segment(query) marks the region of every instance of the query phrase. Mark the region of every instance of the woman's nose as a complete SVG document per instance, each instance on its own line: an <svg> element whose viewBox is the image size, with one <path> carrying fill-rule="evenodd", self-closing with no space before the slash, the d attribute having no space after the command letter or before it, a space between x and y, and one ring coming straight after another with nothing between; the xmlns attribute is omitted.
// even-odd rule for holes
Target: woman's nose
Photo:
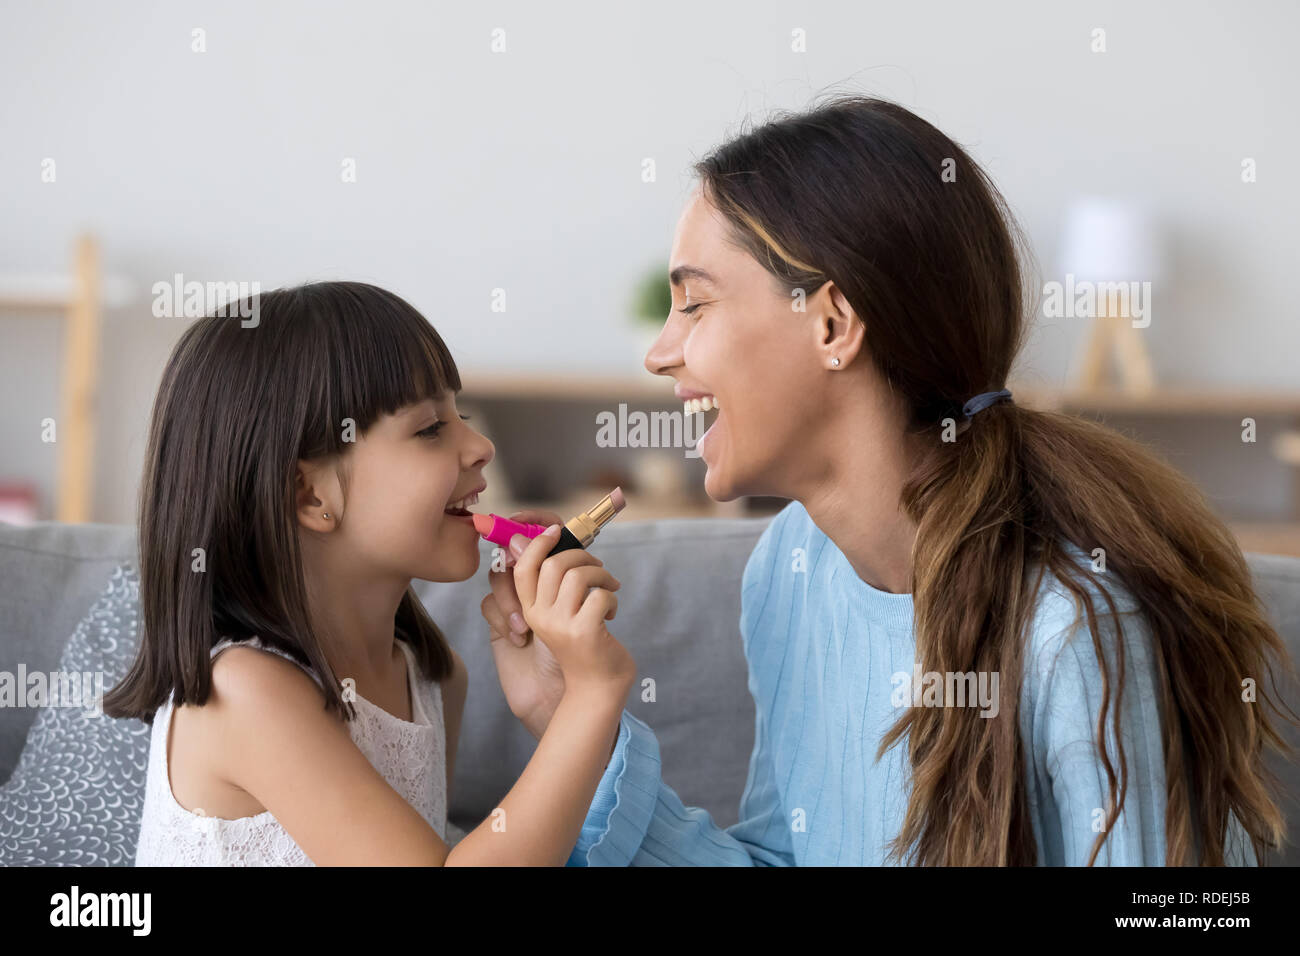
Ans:
<svg viewBox="0 0 1300 956"><path fill-rule="evenodd" d="M679 328L674 316L670 315L660 333L645 356L644 365L647 370L656 375L666 375L671 374L670 370L681 365L681 338Z"/></svg>

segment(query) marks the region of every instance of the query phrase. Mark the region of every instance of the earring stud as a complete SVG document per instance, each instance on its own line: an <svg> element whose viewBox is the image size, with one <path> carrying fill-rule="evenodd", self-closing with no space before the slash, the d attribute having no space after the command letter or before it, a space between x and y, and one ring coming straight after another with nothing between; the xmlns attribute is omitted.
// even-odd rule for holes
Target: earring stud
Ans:
<svg viewBox="0 0 1300 956"><path fill-rule="evenodd" d="M840 358L836 357L832 359L832 365L836 367L840 366Z"/></svg>
<svg viewBox="0 0 1300 956"><path fill-rule="evenodd" d="M323 516L323 517L327 519L331 516L328 513L324 513Z"/></svg>

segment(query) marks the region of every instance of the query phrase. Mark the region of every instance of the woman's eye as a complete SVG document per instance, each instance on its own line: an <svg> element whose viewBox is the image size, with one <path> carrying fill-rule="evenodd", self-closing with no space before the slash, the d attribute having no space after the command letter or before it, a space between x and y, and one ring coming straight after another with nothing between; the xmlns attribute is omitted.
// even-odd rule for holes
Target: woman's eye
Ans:
<svg viewBox="0 0 1300 956"><path fill-rule="evenodd" d="M690 315L694 313L704 303L696 303L696 304L677 310L683 314Z"/></svg>
<svg viewBox="0 0 1300 956"><path fill-rule="evenodd" d="M417 435L431 439L436 438L441 428L446 423L438 421L416 433ZM466 421L470 420L470 416L461 414L459 417Z"/></svg>

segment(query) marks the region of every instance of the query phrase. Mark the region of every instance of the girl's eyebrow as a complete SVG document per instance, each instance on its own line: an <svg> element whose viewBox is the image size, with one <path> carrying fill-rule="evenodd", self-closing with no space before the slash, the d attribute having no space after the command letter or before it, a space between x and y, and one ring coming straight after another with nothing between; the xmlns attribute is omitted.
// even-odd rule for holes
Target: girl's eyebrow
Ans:
<svg viewBox="0 0 1300 956"><path fill-rule="evenodd" d="M418 400L407 407L401 414L408 416L414 415L424 410L427 404L431 403L435 405L444 400L450 396L458 395L462 389L451 390L451 391L445 389L432 396Z"/></svg>

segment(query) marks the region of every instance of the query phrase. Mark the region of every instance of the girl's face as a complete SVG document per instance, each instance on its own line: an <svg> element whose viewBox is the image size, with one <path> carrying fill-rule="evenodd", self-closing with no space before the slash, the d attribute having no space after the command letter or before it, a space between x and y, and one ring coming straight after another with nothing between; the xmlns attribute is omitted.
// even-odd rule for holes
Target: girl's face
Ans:
<svg viewBox="0 0 1300 956"><path fill-rule="evenodd" d="M798 489L817 476L819 436L826 432L824 344L820 342L812 289L807 290L807 312L794 311L793 300L780 289L771 275L748 253L730 242L725 218L697 190L679 220L669 262L674 308L659 336L645 357L645 367L654 374L673 376L679 399L707 395L718 398L720 411L704 413L717 418L696 447L708 467L704 488L713 500L728 501L743 495L779 495L798 498Z"/></svg>
<svg viewBox="0 0 1300 956"><path fill-rule="evenodd" d="M356 442L351 451L349 485L342 515L333 515L333 533L341 536L344 547L335 551L351 563L350 571L365 569L403 579L410 578L432 581L459 581L473 576L479 565L479 537L469 517L454 517L445 511L456 501L468 508L486 485L481 470L495 455L494 445L458 415L454 394L448 392L438 400L428 399L379 418ZM327 484L336 505L342 500L342 487Z"/></svg>

